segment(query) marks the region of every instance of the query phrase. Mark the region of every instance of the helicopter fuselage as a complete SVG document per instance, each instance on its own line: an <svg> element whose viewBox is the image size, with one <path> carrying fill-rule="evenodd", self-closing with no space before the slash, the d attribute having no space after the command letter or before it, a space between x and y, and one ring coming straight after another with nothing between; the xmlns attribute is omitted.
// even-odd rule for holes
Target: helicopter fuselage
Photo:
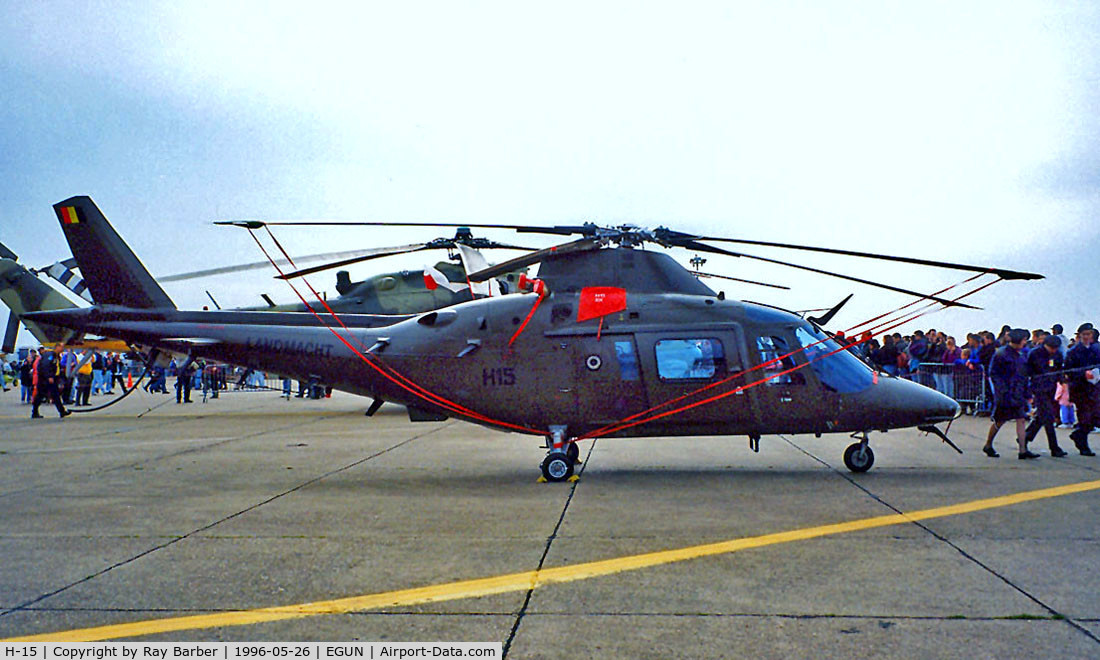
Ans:
<svg viewBox="0 0 1100 660"><path fill-rule="evenodd" d="M788 311L706 295L671 293L625 293L626 309L579 323L576 314L586 290L553 292L540 300L536 293L481 299L411 317L339 315L346 328L322 312L327 328L311 314L256 312L191 312L104 307L41 313L42 321L303 379L312 378L342 390L399 403L435 418L448 416L506 429L501 422L548 434L554 427L573 437L612 427L623 419L648 420L607 433L619 436L690 435L749 435L879 430L929 424L954 418L959 408L954 401L918 384L877 374L811 324ZM537 307L521 333L517 332L537 302Z"/></svg>

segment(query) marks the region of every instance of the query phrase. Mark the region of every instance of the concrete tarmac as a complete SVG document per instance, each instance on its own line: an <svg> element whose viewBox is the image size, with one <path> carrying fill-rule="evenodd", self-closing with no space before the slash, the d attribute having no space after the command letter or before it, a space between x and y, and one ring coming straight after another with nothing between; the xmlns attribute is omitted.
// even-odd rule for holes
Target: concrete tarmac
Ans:
<svg viewBox="0 0 1100 660"><path fill-rule="evenodd" d="M410 423L402 408L386 406L373 419L362 416L369 400L338 393L328 400L281 399L276 392L228 393L213 401L178 406L171 395L138 393L108 410L59 420L51 406L35 421L14 390L0 395L0 639L39 635L150 641L500 641L514 658L659 657L907 658L1100 657L1100 459L1078 456L1064 429L1058 433L1070 456L1053 460L1040 437L1038 461L1017 461L1010 427L1000 430L997 460L980 453L989 420L961 417L949 431L964 455L915 430L871 435L877 462L870 472L854 476L842 466L845 436L765 436L759 454L749 451L746 438L604 439L582 444L583 470L576 484L537 484L540 439L492 431L461 422Z"/></svg>

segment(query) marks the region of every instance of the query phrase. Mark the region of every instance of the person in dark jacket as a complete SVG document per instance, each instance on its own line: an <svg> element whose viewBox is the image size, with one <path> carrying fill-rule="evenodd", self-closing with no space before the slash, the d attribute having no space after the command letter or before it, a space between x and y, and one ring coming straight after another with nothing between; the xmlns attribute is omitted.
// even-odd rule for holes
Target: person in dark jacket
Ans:
<svg viewBox="0 0 1100 660"><path fill-rule="evenodd" d="M1025 444L1034 439L1041 428L1046 432L1051 457L1062 457L1067 454L1058 444L1055 428L1059 415L1059 406L1055 399L1058 379L1063 367L1060 338L1054 335L1047 335L1040 346L1034 347L1027 356L1027 365L1029 377L1029 388L1035 408L1035 417L1025 431Z"/></svg>
<svg viewBox="0 0 1100 660"><path fill-rule="evenodd" d="M63 405L59 386L62 382L60 357L59 353L49 352L44 346L40 350L41 357L36 364L36 376L35 393L32 405L32 418L42 418L38 408L42 402L48 400L52 402L57 410L61 419L71 414Z"/></svg>
<svg viewBox="0 0 1100 660"><path fill-rule="evenodd" d="M998 348L995 337L991 331L982 331L979 335L981 343L978 350L978 361L985 377L986 391L991 393L986 398L986 402L983 409L988 410L991 402L994 400L995 395L992 391L992 382L989 376L993 356Z"/></svg>
<svg viewBox="0 0 1100 660"><path fill-rule="evenodd" d="M898 367L897 363L898 355L898 351L893 337L885 334L882 347L875 352L872 359L883 371L893 376L898 375Z"/></svg>
<svg viewBox="0 0 1100 660"><path fill-rule="evenodd" d="M188 358L177 370L175 385L176 397L177 404L184 404L193 402L190 398L194 374L197 369L192 358Z"/></svg>
<svg viewBox="0 0 1100 660"><path fill-rule="evenodd" d="M1016 422L1016 433L1020 459L1038 458L1038 454L1028 451L1025 440L1025 427L1028 408L1028 387L1027 364L1020 352L1030 333L1022 329L1012 329L1007 336L1008 343L996 351L991 362L990 371L990 378L993 384L995 401L991 425L983 451L987 456L996 458L1000 455L993 448L994 437L1001 426L1012 419Z"/></svg>
<svg viewBox="0 0 1100 660"><path fill-rule="evenodd" d="M1100 366L1100 347L1094 341L1094 330L1091 323L1086 323L1079 327L1077 334L1077 343L1067 352L1064 365L1068 375L1070 400L1076 406L1078 425L1070 435L1080 453L1085 456L1095 456L1088 444L1088 434L1092 429L1100 424L1100 382L1090 382L1089 373L1095 374Z"/></svg>
<svg viewBox="0 0 1100 660"><path fill-rule="evenodd" d="M33 388L33 373L35 357L34 352L28 352L26 359L21 362L19 369L19 375L21 387L21 403L28 404L32 404Z"/></svg>

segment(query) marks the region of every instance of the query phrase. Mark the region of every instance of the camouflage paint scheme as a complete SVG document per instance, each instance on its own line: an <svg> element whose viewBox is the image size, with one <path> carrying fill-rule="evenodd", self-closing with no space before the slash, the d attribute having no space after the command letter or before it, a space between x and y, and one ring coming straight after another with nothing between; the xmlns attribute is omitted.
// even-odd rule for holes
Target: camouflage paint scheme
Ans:
<svg viewBox="0 0 1100 660"><path fill-rule="evenodd" d="M32 311L76 308L75 304L35 274L12 259L0 257L0 301L7 305L16 318ZM71 330L43 325L24 319L24 325L40 343L48 343L63 342L74 334Z"/></svg>
<svg viewBox="0 0 1100 660"><path fill-rule="evenodd" d="M358 282L352 282L347 271L338 271L336 287L339 297L326 301L333 311L342 314L409 314L429 311L472 300L469 289L454 292L442 287L430 289L425 286L423 270L406 270L398 272L377 275ZM465 282L466 274L460 263L441 261L434 265L451 282ZM245 308L258 311L308 312L306 306L300 302L273 306ZM510 273L499 279L514 286L518 273ZM299 286L299 290L308 293L308 288ZM321 304L312 299L311 305L316 306Z"/></svg>

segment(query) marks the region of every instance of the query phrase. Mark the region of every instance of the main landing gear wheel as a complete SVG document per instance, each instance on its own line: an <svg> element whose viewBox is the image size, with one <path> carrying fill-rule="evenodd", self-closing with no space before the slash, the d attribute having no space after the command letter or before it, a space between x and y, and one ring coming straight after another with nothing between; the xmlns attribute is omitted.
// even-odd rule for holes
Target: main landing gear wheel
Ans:
<svg viewBox="0 0 1100 660"><path fill-rule="evenodd" d="M574 465L580 463L579 459L579 455L580 451L578 445L574 442L570 442L566 447L566 454L571 461Z"/></svg>
<svg viewBox="0 0 1100 660"><path fill-rule="evenodd" d="M552 451L546 455L540 466L544 478L550 482L561 482L567 480L573 475L574 469L574 461L566 452L558 451Z"/></svg>
<svg viewBox="0 0 1100 660"><path fill-rule="evenodd" d="M874 462L874 454L870 447L865 443L853 443L844 452L843 459L846 466L850 471L858 473L865 472L871 468Z"/></svg>

